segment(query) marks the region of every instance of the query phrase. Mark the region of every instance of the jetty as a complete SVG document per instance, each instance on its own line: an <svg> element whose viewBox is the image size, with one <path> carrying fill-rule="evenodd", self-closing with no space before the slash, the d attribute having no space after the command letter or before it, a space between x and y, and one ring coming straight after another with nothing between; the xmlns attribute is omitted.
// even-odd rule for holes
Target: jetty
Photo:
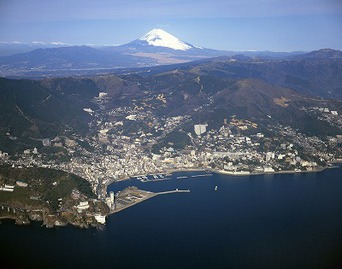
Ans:
<svg viewBox="0 0 342 269"><path fill-rule="evenodd" d="M188 189L177 189L168 191L154 193L157 195L167 194L176 193L188 193L191 191Z"/></svg>

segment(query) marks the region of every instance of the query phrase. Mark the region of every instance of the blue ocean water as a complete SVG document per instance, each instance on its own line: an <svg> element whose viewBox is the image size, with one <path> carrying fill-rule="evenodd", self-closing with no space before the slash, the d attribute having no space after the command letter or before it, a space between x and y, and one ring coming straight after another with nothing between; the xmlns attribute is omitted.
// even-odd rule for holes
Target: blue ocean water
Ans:
<svg viewBox="0 0 342 269"><path fill-rule="evenodd" d="M177 180L176 176L183 175L193 175L197 173L180 173L170 180L144 183L134 180L128 180L111 185L108 190L118 191L128 186L136 186L142 189L154 191L162 191L174 189L190 189L191 193L180 193L158 196L108 217L106 227L102 230L65 227L50 229L41 228L39 223L28 226L16 226L11 222L3 222L0 226L1 259L7 268L70 268L74 267L95 268L273 268L340 268L342 264L342 167L309 174L270 175L239 177L217 175Z"/></svg>

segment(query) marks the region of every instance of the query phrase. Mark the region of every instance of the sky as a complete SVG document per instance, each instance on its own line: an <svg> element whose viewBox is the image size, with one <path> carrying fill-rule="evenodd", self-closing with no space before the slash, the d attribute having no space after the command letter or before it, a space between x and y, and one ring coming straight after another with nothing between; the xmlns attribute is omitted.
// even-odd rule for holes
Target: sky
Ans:
<svg viewBox="0 0 342 269"><path fill-rule="evenodd" d="M44 0L0 0L0 42L22 42L26 43L37 42L59 42L78 45L115 45L128 43L142 36L154 28L161 28L184 41L196 45L207 48L235 51L248 50L292 51L310 51L322 48L329 48L342 50L342 0L60 0L56 1Z"/></svg>

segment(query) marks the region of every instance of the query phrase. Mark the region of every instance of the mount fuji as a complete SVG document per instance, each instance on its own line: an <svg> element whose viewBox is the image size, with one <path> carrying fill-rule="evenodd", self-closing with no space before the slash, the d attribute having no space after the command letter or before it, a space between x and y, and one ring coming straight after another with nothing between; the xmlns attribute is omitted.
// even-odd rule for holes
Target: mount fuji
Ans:
<svg viewBox="0 0 342 269"><path fill-rule="evenodd" d="M180 50L185 51L191 49L195 49L195 46L192 45L188 43L186 43L180 40L172 35L161 29L154 29L149 32L137 40L136 43L140 42L141 45L148 45L158 47L171 48L169 49Z"/></svg>
<svg viewBox="0 0 342 269"><path fill-rule="evenodd" d="M40 48L27 52L14 54L9 56L0 57L0 76L7 76L28 75L46 73L50 76L57 74L61 75L70 74L71 71L81 75L87 72L102 71L106 69L145 67L160 65L176 64L213 57L221 55L227 55L226 52L219 52L214 50L204 49L185 42L161 29L154 29L149 32L138 39L123 45L102 47L76 46L65 46L50 48Z"/></svg>
<svg viewBox="0 0 342 269"><path fill-rule="evenodd" d="M186 62L206 58L224 55L227 55L227 52L220 51L202 48L183 41L167 32L161 29L154 29L149 32L138 39L123 45L109 47L103 48L104 51L111 52L118 52L135 57L150 58L154 64L160 65L161 64L169 64Z"/></svg>
<svg viewBox="0 0 342 269"><path fill-rule="evenodd" d="M130 50L133 52L175 52L173 53L181 52L187 52L191 51L196 50L202 51L204 49L185 42L172 35L165 31L161 29L154 29L149 32L138 39L135 40L126 44L113 47L109 47L114 50Z"/></svg>
<svg viewBox="0 0 342 269"><path fill-rule="evenodd" d="M255 56L284 58L291 55L287 53L263 52L240 52L213 50L199 47L183 41L161 29L154 29L139 38L126 44L115 46L98 47L82 46L69 46L49 48L40 48L27 52L14 54L9 56L0 57L0 76L39 76L43 74L47 76L57 76L70 75L71 73L79 75L93 73L122 68L131 68L148 67L162 65L179 64L192 61L221 56L226 56L245 61ZM0 47L0 56L1 54L1 45Z"/></svg>

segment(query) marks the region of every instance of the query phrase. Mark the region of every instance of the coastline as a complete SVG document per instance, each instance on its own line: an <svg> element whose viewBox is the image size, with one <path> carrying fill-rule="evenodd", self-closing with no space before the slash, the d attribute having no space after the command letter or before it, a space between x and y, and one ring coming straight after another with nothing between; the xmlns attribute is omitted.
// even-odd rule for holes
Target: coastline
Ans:
<svg viewBox="0 0 342 269"><path fill-rule="evenodd" d="M179 168L180 169L165 169L164 171L160 171L152 172L148 174L144 175L145 176L152 174L171 174L177 172L197 172L202 171L200 172L209 171L208 169L200 168L187 168L183 169ZM119 182L129 180L135 178L139 176L143 176L140 174L138 175L133 175L129 177L124 177L120 179L114 179L109 181L105 183L106 187L117 182ZM154 181L163 181L163 179L159 180L151 180Z"/></svg>
<svg viewBox="0 0 342 269"><path fill-rule="evenodd" d="M237 176L239 177L244 176L264 175L268 175L285 174L295 174L310 173L314 173L321 172L325 170L331 168L329 167L321 167L321 168L310 171L304 170L297 171L293 170L271 171L273 172L253 172L245 173L233 172L222 170L214 170L216 169L209 170L213 173L224 175Z"/></svg>
<svg viewBox="0 0 342 269"><path fill-rule="evenodd" d="M29 218L20 218L19 216L11 215L3 215L5 216L0 216L0 222L1 224L1 220L10 220L14 221L16 225L27 225L31 224L31 222Z"/></svg>
<svg viewBox="0 0 342 269"><path fill-rule="evenodd" d="M197 167L191 168L187 168L167 169L162 172L156 172L158 173L167 174L171 173L186 172L205 172L217 174L221 175L238 176L236 177L247 176L264 175L287 174L291 174L312 173L316 173L321 172L327 169L336 168L340 167L338 166L324 166L326 167L322 167L310 171L306 170L294 171L296 170L286 170L267 172L234 172L223 170L208 168ZM106 184L106 187L117 182L119 182L135 178L137 176L133 175L130 177L126 177L121 179L108 181ZM335 161L328 164L335 164L339 165L342 164L342 160L338 160L340 161ZM161 181L163 180L158 180Z"/></svg>
<svg viewBox="0 0 342 269"><path fill-rule="evenodd" d="M165 170L165 174L181 172L205 172L209 174L211 173L221 175L225 175L241 177L250 176L265 175L288 174L316 173L321 172L327 169L338 168L339 166L326 166L321 168L310 171L305 170L305 171L299 170L301 171L289 170L278 171L266 172L250 172L246 173L242 172L232 172L223 170L213 169L196 168L176 169L169 169ZM166 194L184 192L190 192L190 190L181 190L175 189L177 190L154 193L154 192L139 190L146 194L146 196L127 205L118 209L116 209L108 213L107 216L114 214L133 206L144 201L159 195ZM118 181L111 181L106 184L106 189L110 185ZM126 178L119 180L120 181L128 180L133 178L136 176L131 176L133 177ZM337 164L341 164L342 162L338 162Z"/></svg>
<svg viewBox="0 0 342 269"><path fill-rule="evenodd" d="M223 170L215 169L206 169L198 167L181 169L167 169L162 173L169 174L181 172L205 172L209 174L207 175L213 174L234 176L241 177L263 175L289 174L317 173L321 172L327 169L338 168L339 166L328 164L328 166L322 167L310 171L304 170L306 171L300 170L301 171L289 170L278 171L266 172L232 172ZM181 192L190 192L190 190L181 190L175 189L177 190L155 193L150 191L138 190L147 195L142 198L137 200L122 207L114 209L113 211L109 212L106 216L112 215L135 205L149 199L159 195L166 194ZM131 176L133 177L126 178L116 181L111 181L106 184L106 189L110 185L116 182L121 181L132 179L137 176ZM342 162L334 162L334 164L342 164Z"/></svg>
<svg viewBox="0 0 342 269"><path fill-rule="evenodd" d="M321 172L327 169L339 168L342 163L342 159L331 163L326 166L311 171L303 170L298 171L292 170L275 171L269 172L234 172L216 169L205 169L202 167L185 168L183 169L180 168L176 169L168 169L163 172L162 173L169 174L187 172L204 172L208 174L209 177L211 173L213 174L233 176L242 177L248 176L282 174L293 174L312 173L316 173ZM142 198L135 201L126 205L109 212L106 216L111 215L126 209L144 201L159 195L186 192L190 192L190 190L179 190L178 189L174 190L161 192L155 192L140 190L139 191L145 195ZM32 219L28 218L24 218L14 215L9 214L4 216L0 216L0 221L3 219L14 220L16 225L25 225L30 224ZM112 181L107 182L105 186L107 191L108 186L117 182L126 180L134 178L134 176L128 178L124 178L120 180ZM81 228L86 228L93 225L84 225L80 223L70 223L71 225L80 227ZM51 225L44 221L43 220L43 224L47 227L60 226L55 223ZM158 174L161 173L159 170Z"/></svg>

